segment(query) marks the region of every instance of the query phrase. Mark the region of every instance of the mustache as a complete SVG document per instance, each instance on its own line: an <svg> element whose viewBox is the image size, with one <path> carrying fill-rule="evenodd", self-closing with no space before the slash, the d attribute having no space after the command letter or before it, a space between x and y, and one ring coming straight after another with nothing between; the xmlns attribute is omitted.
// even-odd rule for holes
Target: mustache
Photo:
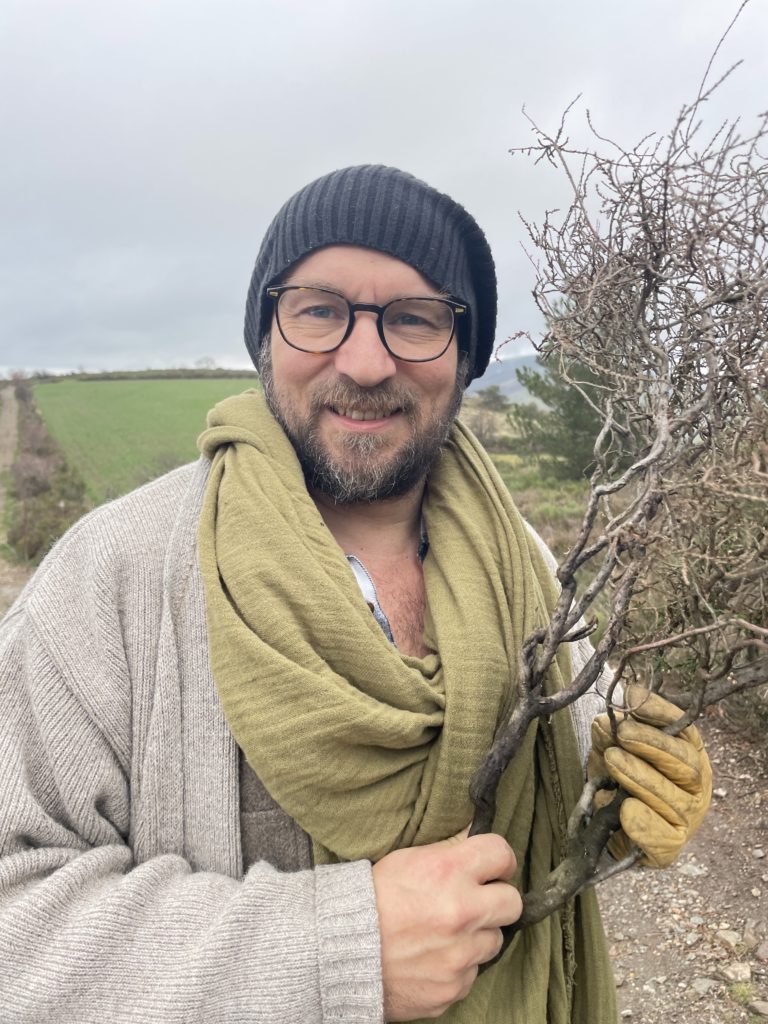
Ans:
<svg viewBox="0 0 768 1024"><path fill-rule="evenodd" d="M387 381L370 388L361 387L349 379L339 379L313 395L311 405L311 413L316 414L329 406L335 408L353 408L362 412L381 416L385 416L395 411L399 411L407 415L411 414L417 407L416 398L408 388L401 384Z"/></svg>

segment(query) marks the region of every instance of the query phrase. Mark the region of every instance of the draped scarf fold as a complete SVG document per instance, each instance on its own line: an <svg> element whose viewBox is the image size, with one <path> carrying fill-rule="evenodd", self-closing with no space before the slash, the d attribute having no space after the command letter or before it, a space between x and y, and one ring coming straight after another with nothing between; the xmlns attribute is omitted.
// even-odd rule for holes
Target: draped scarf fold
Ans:
<svg viewBox="0 0 768 1024"><path fill-rule="evenodd" d="M521 642L545 618L557 599L556 584L491 461L468 430L457 422L431 473L422 509L431 545L423 566L427 603L423 636L431 653L421 659L402 655L386 638L362 596L349 565L310 496L292 446L257 391L229 398L212 409L198 445L212 463L198 533L213 675L226 719L243 753L271 795L312 838L316 862L380 858L394 849L438 841L459 832L471 820L468 783L493 737L502 709L513 699ZM498 964L482 974L467 998L444 1014L445 1021L535 1024L614 1024L613 983L594 895L588 892L538 925L522 930ZM581 790L582 770L568 710L532 727L500 785L494 830L507 838L519 859L515 884L523 891L540 883L561 858L567 815ZM567 651L562 649L547 681L554 691L571 673Z"/></svg>

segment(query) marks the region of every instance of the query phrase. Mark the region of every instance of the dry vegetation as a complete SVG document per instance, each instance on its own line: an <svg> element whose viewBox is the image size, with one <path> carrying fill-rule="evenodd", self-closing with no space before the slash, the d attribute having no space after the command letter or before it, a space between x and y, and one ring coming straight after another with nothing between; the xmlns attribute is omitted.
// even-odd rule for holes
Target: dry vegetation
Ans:
<svg viewBox="0 0 768 1024"><path fill-rule="evenodd" d="M32 387L24 379L17 377L14 383L15 396L18 402L18 420L19 448L10 472L12 497L8 512L9 524L7 535L8 543L24 561L37 561L66 528L87 510L84 485L77 473L68 466L61 452L52 440L34 405Z"/></svg>
<svg viewBox="0 0 768 1024"><path fill-rule="evenodd" d="M736 692L748 693L753 712L766 714L768 535L768 171L765 156L768 116L762 115L748 133L734 122L706 134L699 118L709 93L703 87L695 102L683 110L666 137L644 139L630 150L594 134L594 149L570 146L565 118L554 136L533 125L537 142L524 152L559 167L573 188L573 203L561 218L549 213L540 226L528 225L538 267L535 297L549 328L537 346L601 417L585 513L575 542L560 564L561 598L550 623L526 640L521 658L517 704L474 781L475 832L491 827L496 784L532 720L566 707L596 680L610 658L618 660L613 682L638 675L662 689L671 667L686 687L688 712L671 731L678 731L709 703ZM571 853L546 894L527 894L523 922L534 922L602 875L596 866L608 836L617 828L621 791L609 806L592 815L589 788L571 824ZM547 696L544 681L558 647L591 631L583 622L601 595L609 595L609 617L592 659L567 691ZM575 367L591 370L595 384L581 383Z"/></svg>

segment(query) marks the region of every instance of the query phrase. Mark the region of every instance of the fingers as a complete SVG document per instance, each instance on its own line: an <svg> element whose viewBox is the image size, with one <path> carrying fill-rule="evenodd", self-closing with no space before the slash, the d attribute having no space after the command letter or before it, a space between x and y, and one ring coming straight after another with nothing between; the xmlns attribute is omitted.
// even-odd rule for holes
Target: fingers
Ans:
<svg viewBox="0 0 768 1024"><path fill-rule="evenodd" d="M611 746L615 745L617 741L614 737L612 731L610 718L606 713L597 717L593 720L591 725L592 747L594 751L601 753ZM620 713L616 715L617 719L620 723L625 720L625 716Z"/></svg>
<svg viewBox="0 0 768 1024"><path fill-rule="evenodd" d="M517 869L517 861L513 850L501 836L494 834L486 834L469 837L457 850L460 865L474 880L481 884L496 881L511 881Z"/></svg>
<svg viewBox="0 0 768 1024"><path fill-rule="evenodd" d="M625 701L628 711L616 713L617 723L614 736L608 714L600 716L592 724L593 749L589 756L587 769L590 779L608 774L631 795L621 805L620 816L622 828L609 842L609 848L615 856L622 856L629 841L639 846L646 855L644 862L659 867L672 863L681 848L703 819L711 797L712 777L711 768L698 730L691 725L674 737L663 730L679 720L682 712L673 704L635 684L625 689Z"/></svg>
<svg viewBox="0 0 768 1024"><path fill-rule="evenodd" d="M674 825L682 826L688 818L693 800L688 794L651 765L618 747L613 747L605 752L604 757L610 775L630 794L645 802L659 816Z"/></svg>
<svg viewBox="0 0 768 1024"><path fill-rule="evenodd" d="M663 728L679 721L683 714L682 710L656 693L651 692L637 684L630 684L625 691L625 703L630 712L632 718L658 728ZM687 727L678 734L679 738L687 740L697 749L703 749L703 742L699 733L695 726L691 725Z"/></svg>
<svg viewBox="0 0 768 1024"><path fill-rule="evenodd" d="M700 792L702 787L702 750L695 747L687 739L668 735L656 727L625 719L618 727L617 738L621 748L652 765L672 782L691 793Z"/></svg>
<svg viewBox="0 0 768 1024"><path fill-rule="evenodd" d="M622 829L612 834L607 844L607 848L611 855L615 861L620 861L627 857L633 849L632 841L628 838ZM641 865L647 865L651 862L644 858L637 862Z"/></svg>
<svg viewBox="0 0 768 1024"><path fill-rule="evenodd" d="M496 956L501 944L501 927L518 919L523 908L518 890L508 883L516 868L515 855L504 839L494 835L481 835L395 851L382 858L372 868L381 940L382 972L387 1020L410 1020L436 1016L468 992L477 974L478 965Z"/></svg>
<svg viewBox="0 0 768 1024"><path fill-rule="evenodd" d="M673 862L690 834L686 826L673 824L653 811L644 801L628 797L623 803L620 810L622 829L628 839L643 850L645 857L643 862L655 867L667 867Z"/></svg>
<svg viewBox="0 0 768 1024"><path fill-rule="evenodd" d="M634 684L627 688L625 696L631 718L619 713L615 737L612 732L608 715L596 717L592 725L593 749L596 755L588 772L593 778L600 766L599 756L618 744L624 749L651 764L675 784L690 793L697 794L705 790L711 781L711 771L699 732L694 726L690 726L674 737L663 731L666 726L679 720L680 710L662 698Z"/></svg>
<svg viewBox="0 0 768 1024"><path fill-rule="evenodd" d="M459 846L449 839L448 844L454 846L450 863L445 865L447 870L458 873L474 886L472 910L475 918L475 927L488 927L497 928L515 922L522 912L522 901L518 890L509 884L516 872L517 864L514 851L502 837L495 834L485 834L466 838Z"/></svg>
<svg viewBox="0 0 768 1024"><path fill-rule="evenodd" d="M505 882L486 883L478 895L475 913L479 926L496 929L516 922L520 916L523 908L521 895L517 889Z"/></svg>
<svg viewBox="0 0 768 1024"><path fill-rule="evenodd" d="M686 837L690 836L702 821L711 800L711 776L709 772L702 774L702 783L697 792L693 794L676 785L660 772L644 761L615 746L605 753L605 761L610 775L629 793L644 803L661 819L684 830ZM640 842L641 847L645 848L645 842Z"/></svg>
<svg viewBox="0 0 768 1024"><path fill-rule="evenodd" d="M652 692L636 683L627 684L624 693L624 700L625 706L631 715L637 719L658 727L668 726L679 720L683 713L678 707L656 693Z"/></svg>
<svg viewBox="0 0 768 1024"><path fill-rule="evenodd" d="M606 767L603 754L593 747L588 756L586 769L588 779L602 778L608 775L607 767Z"/></svg>
<svg viewBox="0 0 768 1024"><path fill-rule="evenodd" d="M478 932L477 967L481 964L486 964L491 959L498 956L504 942L504 934L500 928L486 928L482 932Z"/></svg>

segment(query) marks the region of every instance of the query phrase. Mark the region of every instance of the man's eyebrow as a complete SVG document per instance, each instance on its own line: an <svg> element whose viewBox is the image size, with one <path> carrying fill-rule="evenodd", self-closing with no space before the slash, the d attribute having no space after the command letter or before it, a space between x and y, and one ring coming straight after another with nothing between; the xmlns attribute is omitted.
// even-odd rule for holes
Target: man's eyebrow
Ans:
<svg viewBox="0 0 768 1024"><path fill-rule="evenodd" d="M341 294L338 287L321 279L316 279L308 280L301 278L295 281L290 277L281 283L288 285L288 284L295 285L306 288L319 288L335 292Z"/></svg>

